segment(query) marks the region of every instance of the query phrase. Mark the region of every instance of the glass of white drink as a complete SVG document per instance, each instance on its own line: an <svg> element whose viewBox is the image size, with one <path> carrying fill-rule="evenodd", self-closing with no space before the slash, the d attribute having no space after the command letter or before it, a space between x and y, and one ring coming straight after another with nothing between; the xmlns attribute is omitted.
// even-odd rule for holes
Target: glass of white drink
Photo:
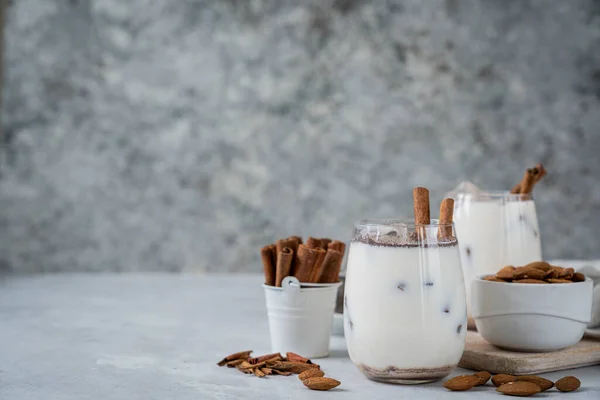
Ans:
<svg viewBox="0 0 600 400"><path fill-rule="evenodd" d="M506 265L521 266L536 261L542 260L541 243L535 204L531 194L512 194L507 191L483 191L472 194L459 193L454 196L455 200L454 221L457 234L467 293L467 299L470 299L470 283L475 276L481 274L493 274Z"/></svg>
<svg viewBox="0 0 600 400"><path fill-rule="evenodd" d="M406 384L423 383L438 380L450 374L460 360L465 346L466 322L466 309L465 292L458 247L452 224L439 224L436 219L425 225L415 224L413 220L367 221L355 223L353 239L350 246L347 266L344 303L344 329L350 358L367 377L377 381Z"/></svg>

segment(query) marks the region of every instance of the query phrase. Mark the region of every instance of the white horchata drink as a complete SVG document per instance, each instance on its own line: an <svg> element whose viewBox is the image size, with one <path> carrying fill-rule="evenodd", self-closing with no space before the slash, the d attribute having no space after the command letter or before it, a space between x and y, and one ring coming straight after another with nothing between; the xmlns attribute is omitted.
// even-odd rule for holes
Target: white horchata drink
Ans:
<svg viewBox="0 0 600 400"><path fill-rule="evenodd" d="M355 225L354 238L350 246L347 266L344 307L345 334L350 358L366 376L374 380L395 383L422 383L440 379L448 375L456 366L462 355L465 346L466 316L465 292L458 248L453 232L450 238L436 239L437 225L426 226L427 239L418 239L413 226L396 221L388 221L381 223L366 221Z"/></svg>
<svg viewBox="0 0 600 400"><path fill-rule="evenodd" d="M536 261L542 260L541 249L541 243L535 204L531 195L510 194L506 192L481 192L477 194L459 194L455 196L455 204L454 219L467 291L467 305L470 310L470 282L477 274L493 274L506 265L520 266Z"/></svg>

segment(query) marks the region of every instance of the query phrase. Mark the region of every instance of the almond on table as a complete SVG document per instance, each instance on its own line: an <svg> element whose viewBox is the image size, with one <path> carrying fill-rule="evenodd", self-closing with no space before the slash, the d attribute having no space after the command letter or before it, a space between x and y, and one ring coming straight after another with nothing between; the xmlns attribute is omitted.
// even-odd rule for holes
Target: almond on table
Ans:
<svg viewBox="0 0 600 400"><path fill-rule="evenodd" d="M497 374L492 377L492 382L494 386L498 387L506 383L515 381L516 377L511 375L505 374Z"/></svg>
<svg viewBox="0 0 600 400"><path fill-rule="evenodd" d="M554 386L553 382L547 379L534 375L531 375L527 376L519 376L517 377L517 381L522 381L534 383L538 385L541 389L542 391L546 391Z"/></svg>
<svg viewBox="0 0 600 400"><path fill-rule="evenodd" d="M561 378L557 381L556 381L555 385L558 390L562 392L568 392L576 390L580 387L581 383L579 379L573 376L569 376Z"/></svg>
<svg viewBox="0 0 600 400"><path fill-rule="evenodd" d="M479 377L479 381L476 385L476 386L480 386L485 384L486 383L491 379L491 375L489 372L485 371L480 371L474 374L474 375Z"/></svg>
<svg viewBox="0 0 600 400"><path fill-rule="evenodd" d="M461 375L450 379L444 383L444 388L454 391L462 391L470 389L478 385L479 381L480 381L480 377L476 375Z"/></svg>
<svg viewBox="0 0 600 400"><path fill-rule="evenodd" d="M324 377L324 372L319 369L309 369L299 374L298 377L301 381L304 381L305 379L319 377Z"/></svg>
<svg viewBox="0 0 600 400"><path fill-rule="evenodd" d="M332 389L340 385L342 383L332 378L318 377L304 379L303 384L310 389L315 390L319 390L324 391Z"/></svg>
<svg viewBox="0 0 600 400"><path fill-rule="evenodd" d="M513 382L509 382L502 385L497 388L496 391L507 395L518 396L528 396L542 392L541 388L537 384L529 382L523 381L515 381Z"/></svg>

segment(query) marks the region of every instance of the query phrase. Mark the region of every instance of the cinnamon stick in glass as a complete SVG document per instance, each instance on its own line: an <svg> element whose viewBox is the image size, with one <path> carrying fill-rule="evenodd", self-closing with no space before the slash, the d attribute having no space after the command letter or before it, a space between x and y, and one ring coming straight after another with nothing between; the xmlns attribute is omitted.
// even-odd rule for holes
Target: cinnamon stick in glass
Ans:
<svg viewBox="0 0 600 400"><path fill-rule="evenodd" d="M415 225L429 225L430 221L429 190L423 187L415 187L413 190L413 203L414 211ZM425 227L421 226L415 226L418 235L420 239L426 239L426 231Z"/></svg>
<svg viewBox="0 0 600 400"><path fill-rule="evenodd" d="M534 174L533 185L537 184L547 173L546 169L544 168L543 164L539 163L534 167ZM521 193L521 189L522 181L521 181L512 188L510 192L512 194L517 194ZM530 191L530 194L533 189L533 186Z"/></svg>
<svg viewBox="0 0 600 400"><path fill-rule="evenodd" d="M532 169L527 169L525 173L521 182L520 189L520 194L530 194L532 190L534 183L535 176L536 172Z"/></svg>
<svg viewBox="0 0 600 400"><path fill-rule="evenodd" d="M452 228L453 216L454 200L451 198L446 198L441 202L440 209L440 214L438 232L438 238L450 238L452 235Z"/></svg>

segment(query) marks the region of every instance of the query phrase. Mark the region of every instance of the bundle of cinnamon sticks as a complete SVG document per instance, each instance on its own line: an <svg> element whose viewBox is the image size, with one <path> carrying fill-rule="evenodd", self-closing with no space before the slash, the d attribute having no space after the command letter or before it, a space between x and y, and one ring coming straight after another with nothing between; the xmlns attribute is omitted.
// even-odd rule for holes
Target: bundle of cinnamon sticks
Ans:
<svg viewBox="0 0 600 400"><path fill-rule="evenodd" d="M510 192L512 194L531 194L532 191L535 184L539 182L547 173L543 165L540 163L535 166L536 167L526 169L523 177L521 181L512 188Z"/></svg>
<svg viewBox="0 0 600 400"><path fill-rule="evenodd" d="M300 282L309 283L336 283L339 279L339 275L346 246L343 242L326 238L320 238L309 237L305 244L300 236L292 236L285 239L278 239L275 244L267 245L261 249L261 256L265 277L265 285L281 287L282 279L288 276L295 276Z"/></svg>

